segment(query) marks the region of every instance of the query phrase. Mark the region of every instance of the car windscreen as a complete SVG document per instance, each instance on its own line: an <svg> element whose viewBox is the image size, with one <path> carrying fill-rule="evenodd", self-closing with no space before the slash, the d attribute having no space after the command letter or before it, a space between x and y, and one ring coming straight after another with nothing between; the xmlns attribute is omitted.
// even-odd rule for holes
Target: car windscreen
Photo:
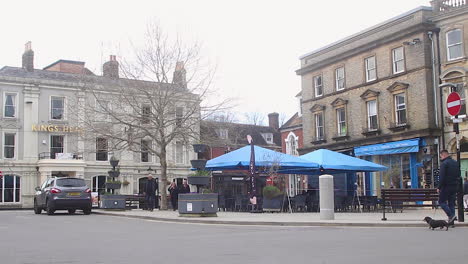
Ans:
<svg viewBox="0 0 468 264"><path fill-rule="evenodd" d="M83 187L87 185L83 179L73 179L67 178L69 179L57 179L57 186L68 187Z"/></svg>

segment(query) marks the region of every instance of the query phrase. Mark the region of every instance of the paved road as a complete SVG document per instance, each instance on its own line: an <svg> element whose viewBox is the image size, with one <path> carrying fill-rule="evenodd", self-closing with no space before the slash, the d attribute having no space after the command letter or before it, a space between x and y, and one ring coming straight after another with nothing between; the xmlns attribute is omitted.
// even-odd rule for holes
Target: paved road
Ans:
<svg viewBox="0 0 468 264"><path fill-rule="evenodd" d="M271 227L177 224L99 215L86 216L81 214L72 215L60 214L54 216L34 215L32 211L0 211L0 264L31 263L123 263L127 264L138 263L200 263L204 264L215 263L270 263L288 264L297 263L363 263L394 263L468 263L468 228L455 228L448 231L431 231L425 228L368 228L306 227Z"/></svg>

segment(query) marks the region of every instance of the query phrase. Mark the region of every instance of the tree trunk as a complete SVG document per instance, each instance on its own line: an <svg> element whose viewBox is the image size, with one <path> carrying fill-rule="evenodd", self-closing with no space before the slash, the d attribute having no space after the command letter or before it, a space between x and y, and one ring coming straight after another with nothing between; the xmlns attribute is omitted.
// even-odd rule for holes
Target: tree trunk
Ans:
<svg viewBox="0 0 468 264"><path fill-rule="evenodd" d="M160 187L161 201L160 210L167 210L167 165L166 148L165 146L161 146L160 166L161 166L161 181Z"/></svg>

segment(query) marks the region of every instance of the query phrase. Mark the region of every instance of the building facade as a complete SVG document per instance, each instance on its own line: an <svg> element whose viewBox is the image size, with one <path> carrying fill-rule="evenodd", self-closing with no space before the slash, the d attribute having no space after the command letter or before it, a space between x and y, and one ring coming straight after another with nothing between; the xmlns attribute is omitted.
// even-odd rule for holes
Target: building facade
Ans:
<svg viewBox="0 0 468 264"><path fill-rule="evenodd" d="M200 135L201 143L207 145L206 151L201 154L203 158L209 160L220 156L248 145L247 135L250 135L255 145L281 152L281 135L279 131L279 113L269 113L269 125L265 126L222 121L206 120L201 121L200 129ZM212 176L211 189L220 195L220 199L226 208L234 208L233 200L237 197L246 197L250 189L248 178L250 174L248 171L230 170L224 170L222 171L213 171ZM257 180L257 187L260 193L264 185L266 185L267 175L260 175Z"/></svg>
<svg viewBox="0 0 468 264"><path fill-rule="evenodd" d="M431 7L420 7L406 13L301 57L301 67L296 73L302 77L302 100L304 147L299 150L302 154L321 148L329 149L356 156L387 166L389 170L377 173L355 174L347 174L339 177L340 185L348 195L354 193L356 183L367 195L378 195L381 188L413 188L429 186L432 178L426 176L431 175L432 161L437 159L437 150L441 131L436 122L437 110L434 106L434 89L431 41L428 32L436 32L436 27L430 20L434 15Z"/></svg>
<svg viewBox="0 0 468 264"><path fill-rule="evenodd" d="M282 152L288 154L295 156L299 156L299 149L303 148L303 142L302 119L301 112L297 112L288 120L280 128L281 138ZM291 174L293 175L288 175L287 181L288 189L288 194L292 196L296 195L308 190L308 177L304 175L295 175Z"/></svg>
<svg viewBox="0 0 468 264"><path fill-rule="evenodd" d="M435 56L434 65L434 78L441 84L451 83L457 87L454 90L460 94L462 99L462 107L460 115L466 115L466 105L468 61L468 3L465 1L432 1L432 5L434 10L434 15L431 19L438 29L432 36ZM447 112L445 103L448 95L452 90L449 86L437 90L439 101L437 103L439 111L439 124L444 132L442 143L449 152L456 153L456 139L453 130L453 121ZM462 176L468 176L468 125L465 118L461 118L464 120L460 124L461 169Z"/></svg>
<svg viewBox="0 0 468 264"><path fill-rule="evenodd" d="M147 174L151 170L157 179L160 172L160 166L157 158L145 151L123 150L112 151L112 141L105 138L94 138L90 135L83 136L86 130L77 115L82 115L80 104L95 104L91 96L82 90L82 80L86 79L90 87L116 86L125 83L118 73L119 68L115 56L111 56L111 60L104 65L104 76L97 76L84 67L84 62L60 60L42 69L34 69L34 53L28 42L23 58L22 67L12 67L6 66L0 69L1 112L0 124L2 152L0 154L0 169L3 173L3 177L0 181L0 207L32 207L35 188L51 176L70 176L84 178L92 191L101 193L106 191L104 184L110 168L109 161L112 155L120 159L121 180L123 184L120 194L133 194L142 193ZM191 159L195 159L195 154L190 146L175 142L168 149L168 180L185 178L189 172Z"/></svg>

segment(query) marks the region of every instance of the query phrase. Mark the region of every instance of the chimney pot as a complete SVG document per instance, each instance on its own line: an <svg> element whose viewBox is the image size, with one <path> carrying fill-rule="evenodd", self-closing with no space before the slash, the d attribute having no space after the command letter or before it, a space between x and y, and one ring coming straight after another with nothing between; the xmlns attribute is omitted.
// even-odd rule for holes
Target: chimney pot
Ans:
<svg viewBox="0 0 468 264"><path fill-rule="evenodd" d="M28 41L25 45L25 51L22 56L22 68L26 69L29 73L30 72L34 71L34 53L32 49L32 45L31 41Z"/></svg>
<svg viewBox="0 0 468 264"><path fill-rule="evenodd" d="M117 60L116 59L116 55L110 55L109 61L103 64L103 76L111 78L118 79L119 77L119 64Z"/></svg>
<svg viewBox="0 0 468 264"><path fill-rule="evenodd" d="M279 114L275 112L273 113L268 114L269 122L269 127L276 129L279 129Z"/></svg>

